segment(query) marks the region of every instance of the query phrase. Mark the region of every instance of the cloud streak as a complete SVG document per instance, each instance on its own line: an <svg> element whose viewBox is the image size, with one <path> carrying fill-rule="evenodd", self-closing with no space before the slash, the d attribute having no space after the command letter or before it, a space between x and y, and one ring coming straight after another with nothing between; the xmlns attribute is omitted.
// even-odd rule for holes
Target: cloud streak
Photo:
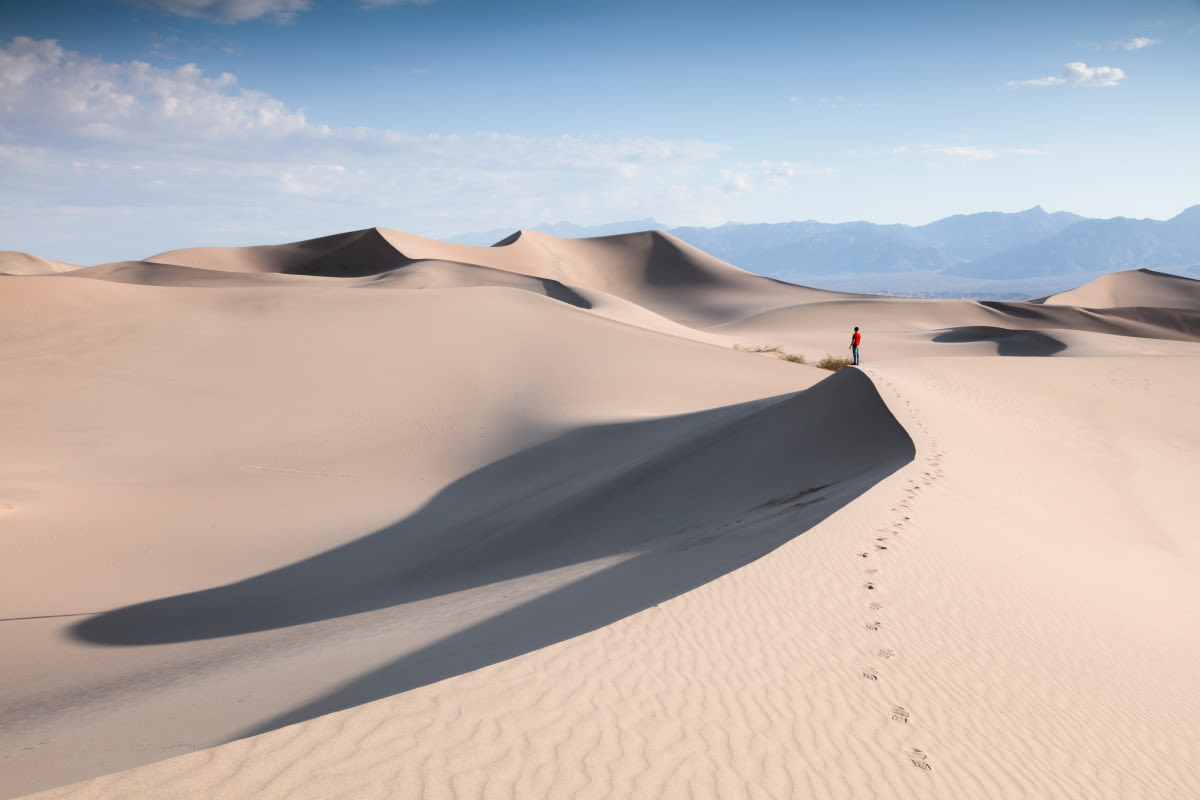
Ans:
<svg viewBox="0 0 1200 800"><path fill-rule="evenodd" d="M925 147L920 151L924 156L949 163L962 164L997 159L1000 155L994 151L974 146L947 146Z"/></svg>
<svg viewBox="0 0 1200 800"><path fill-rule="evenodd" d="M125 2L146 8L159 9L178 16L223 24L234 24L267 17L278 23L291 22L297 14L312 8L313 0L125 0ZM437 0L361 0L359 6L366 10L397 5L429 5Z"/></svg>
<svg viewBox="0 0 1200 800"><path fill-rule="evenodd" d="M1161 43L1161 41L1145 37L1137 37L1122 43L1122 47L1127 50L1138 50Z"/></svg>
<svg viewBox="0 0 1200 800"><path fill-rule="evenodd" d="M1070 62L1065 65L1060 75L1021 81L1009 81L1008 86L1021 86L1042 87L1063 85L1069 83L1075 87L1116 87L1125 77L1124 71L1120 68L1104 66L1098 67L1089 67L1085 62Z"/></svg>
<svg viewBox="0 0 1200 800"><path fill-rule="evenodd" d="M312 0L125 0L135 5L163 10L181 17L200 19L225 24L231 24L270 16L275 22L285 23L291 21L297 13L311 8Z"/></svg>
<svg viewBox="0 0 1200 800"><path fill-rule="evenodd" d="M717 142L600 135L519 136L501 132L417 133L381 128L327 126L269 94L242 87L233 74L208 75L193 64L163 67L139 61L115 63L65 50L55 41L21 37L0 48L0 156L0 201L97 209L187 206L261 213L298 220L296 208L306 208L314 220L353 217L354 223L389 220L397 227L458 230L495 226L498 213L527 225L547 218L603 221L608 218L676 214L711 220L732 197L742 202L764 194L790 190L803 180L832 171L800 161L734 161L727 145Z"/></svg>

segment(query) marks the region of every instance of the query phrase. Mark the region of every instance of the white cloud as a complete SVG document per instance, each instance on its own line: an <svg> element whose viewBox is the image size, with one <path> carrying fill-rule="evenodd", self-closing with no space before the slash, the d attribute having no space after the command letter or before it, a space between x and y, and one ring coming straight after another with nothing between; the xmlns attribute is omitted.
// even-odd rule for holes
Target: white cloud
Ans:
<svg viewBox="0 0 1200 800"><path fill-rule="evenodd" d="M169 70L138 61L116 64L65 51L54 41L18 37L7 47L0 48L0 119L11 132L37 133L39 139L84 141L95 140L131 144L170 137L183 144L247 134L283 135L312 129L302 112L289 111L282 102L261 92L235 88L238 80L228 72L211 79L192 63Z"/></svg>
<svg viewBox="0 0 1200 800"><path fill-rule="evenodd" d="M734 169L724 168L720 170L721 184L721 189L724 193L732 195L741 194L752 191L753 187L750 177L747 173Z"/></svg>
<svg viewBox="0 0 1200 800"><path fill-rule="evenodd" d="M1161 41L1145 37L1137 37L1122 43L1122 47L1127 50L1137 50L1161 43Z"/></svg>
<svg viewBox="0 0 1200 800"><path fill-rule="evenodd" d="M729 217L732 201L743 204L795 187L800 176L829 174L830 170L798 161L735 161L728 146L717 142L583 135L519 136L502 133L415 133L379 128L325 126L273 96L242 87L233 74L208 75L193 64L163 67L140 62L113 63L66 50L54 41L20 38L0 47L0 160L6 180L0 182L0 202L45 209L69 205L91 209L96 220L125 207L143 218L184 204L199 210L186 218L279 231L318 232L382 223L430 234L540 222L545 217L588 223L651 216L681 219ZM18 231L16 219L0 220L0 231Z"/></svg>
<svg viewBox="0 0 1200 800"><path fill-rule="evenodd" d="M1008 81L1009 86L1053 86L1060 85L1070 82L1073 86L1084 87L1117 86L1125 76L1123 69L1112 67L1089 67L1085 62L1071 62L1065 65L1061 75L1021 81Z"/></svg>
<svg viewBox="0 0 1200 800"><path fill-rule="evenodd" d="M763 160L756 162L738 162L731 168L721 169L721 189L728 194L740 194L752 192L760 187L770 192L783 191L792 188L794 178L806 176L822 176L835 174L837 170L830 168L820 168L808 163Z"/></svg>
<svg viewBox="0 0 1200 800"><path fill-rule="evenodd" d="M921 148L921 154L947 163L962 164L994 159L999 156L996 152L973 146L956 145L958 146L929 146Z"/></svg>
<svg viewBox="0 0 1200 800"><path fill-rule="evenodd" d="M296 13L310 8L312 4L311 0L125 0L140 6L158 8L183 17L204 19L215 22L226 23L235 23L255 19L269 15L279 22L289 22Z"/></svg>
<svg viewBox="0 0 1200 800"><path fill-rule="evenodd" d="M1061 77L1056 77L1052 76L1043 78L1020 81L1009 81L1007 85L1014 86L1052 86L1066 83L1066 79Z"/></svg>
<svg viewBox="0 0 1200 800"><path fill-rule="evenodd" d="M361 4L363 8L373 8L396 5L428 5L437 1L435 0L362 0Z"/></svg>
<svg viewBox="0 0 1200 800"><path fill-rule="evenodd" d="M1074 86L1090 87L1095 86L1117 86L1125 76L1123 69L1105 66L1093 68L1082 62L1071 62L1064 66L1063 76L1072 82Z"/></svg>

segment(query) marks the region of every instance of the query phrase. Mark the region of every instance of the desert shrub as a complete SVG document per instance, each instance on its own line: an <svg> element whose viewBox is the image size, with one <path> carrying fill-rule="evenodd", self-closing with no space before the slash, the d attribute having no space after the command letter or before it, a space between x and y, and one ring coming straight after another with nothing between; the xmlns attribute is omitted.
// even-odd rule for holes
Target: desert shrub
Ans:
<svg viewBox="0 0 1200 800"><path fill-rule="evenodd" d="M755 345L751 346L736 344L732 348L741 352L760 353L782 353L782 348L777 345Z"/></svg>
<svg viewBox="0 0 1200 800"><path fill-rule="evenodd" d="M787 353L778 345L749 345L734 344L733 349L742 352L765 354L774 354L781 359L792 363L805 364L809 363L803 355Z"/></svg>
<svg viewBox="0 0 1200 800"><path fill-rule="evenodd" d="M838 357L828 354L815 364L817 367L829 370L835 372L844 367L852 365L853 361L851 358L843 357Z"/></svg>

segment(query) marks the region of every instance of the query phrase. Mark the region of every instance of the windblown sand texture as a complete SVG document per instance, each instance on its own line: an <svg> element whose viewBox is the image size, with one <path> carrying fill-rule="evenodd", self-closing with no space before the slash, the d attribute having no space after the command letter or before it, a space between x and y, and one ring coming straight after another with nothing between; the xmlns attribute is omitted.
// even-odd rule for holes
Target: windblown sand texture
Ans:
<svg viewBox="0 0 1200 800"><path fill-rule="evenodd" d="M274 247L181 249L136 261L77 268L14 252L0 255L0 536L0 796L56 798L927 798L1200 798L1200 548L1195 488L1200 465L1200 282L1144 271L1115 274L1069 292L1020 304L844 295L780 283L741 271L660 232L570 241L525 230L489 248L454 245L378 228ZM863 329L863 366L834 373L780 359L778 353L844 356L853 326Z"/></svg>

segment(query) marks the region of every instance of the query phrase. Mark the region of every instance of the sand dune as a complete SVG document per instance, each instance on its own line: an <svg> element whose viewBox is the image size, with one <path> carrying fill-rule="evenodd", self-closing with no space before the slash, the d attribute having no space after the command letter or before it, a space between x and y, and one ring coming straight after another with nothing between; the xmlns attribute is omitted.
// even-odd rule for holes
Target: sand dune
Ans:
<svg viewBox="0 0 1200 800"><path fill-rule="evenodd" d="M34 275L55 274L80 269L77 266L47 259L26 253L15 251L0 251L0 275Z"/></svg>
<svg viewBox="0 0 1200 800"><path fill-rule="evenodd" d="M1147 269L1140 269L1106 275L1077 288L1045 298L1043 303L1057 305L1070 305L1088 308L1112 308L1146 306L1200 311L1200 281L1180 276L1166 274Z"/></svg>
<svg viewBox="0 0 1200 800"><path fill-rule="evenodd" d="M336 277L357 277L376 274L404 263L404 257L396 251L378 229L371 228L342 234L338 234L290 244L246 247L203 247L169 251L149 257L148 262L235 272L280 273Z"/></svg>
<svg viewBox="0 0 1200 800"><path fill-rule="evenodd" d="M689 325L710 325L782 304L840 295L785 284L746 272L712 257L668 234L656 231L586 239L566 239L532 231L520 231L489 248L443 242L383 228L375 228L285 245L235 248L198 248L165 252L151 257L146 261L216 270L263 273L273 272L334 277L357 277L382 274L415 263L446 262L483 267L526 277L548 280L577 289L597 290L632 302Z"/></svg>
<svg viewBox="0 0 1200 800"><path fill-rule="evenodd" d="M1200 347L1191 282L1151 272L1125 273L1037 303L985 303L844 295L782 284L741 271L659 232L571 241L524 230L490 248L454 245L378 228L285 245L171 251L140 261L0 277L0 433L0 518L11 557L0 562L0 797L230 797L1191 797L1200 795L1199 703L1190 685L1200 664L1200 548L1188 502L1200 452ZM864 366L834 374L731 347L769 344L810 357L844 352L853 325L864 328Z"/></svg>

